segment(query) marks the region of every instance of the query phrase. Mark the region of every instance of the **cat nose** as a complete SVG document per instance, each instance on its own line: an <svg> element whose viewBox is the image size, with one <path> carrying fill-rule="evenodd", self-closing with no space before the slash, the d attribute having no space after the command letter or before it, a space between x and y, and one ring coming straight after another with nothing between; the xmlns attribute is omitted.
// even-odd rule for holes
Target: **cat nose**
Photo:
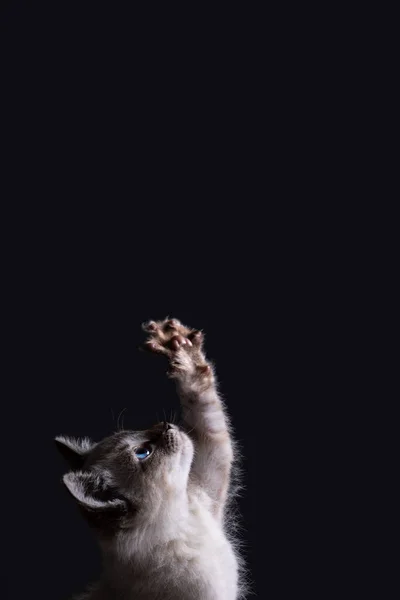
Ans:
<svg viewBox="0 0 400 600"><path fill-rule="evenodd" d="M170 423L166 422L164 422L164 431L167 431L173 429L173 427Z"/></svg>

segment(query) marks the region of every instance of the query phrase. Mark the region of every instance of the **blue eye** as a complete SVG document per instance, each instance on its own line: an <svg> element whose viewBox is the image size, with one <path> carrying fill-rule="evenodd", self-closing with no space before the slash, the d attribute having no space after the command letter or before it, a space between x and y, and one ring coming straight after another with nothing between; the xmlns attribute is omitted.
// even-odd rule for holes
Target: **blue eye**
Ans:
<svg viewBox="0 0 400 600"><path fill-rule="evenodd" d="M151 453L151 451L149 448L145 447L140 447L134 450L136 456L139 460L143 460L148 457Z"/></svg>

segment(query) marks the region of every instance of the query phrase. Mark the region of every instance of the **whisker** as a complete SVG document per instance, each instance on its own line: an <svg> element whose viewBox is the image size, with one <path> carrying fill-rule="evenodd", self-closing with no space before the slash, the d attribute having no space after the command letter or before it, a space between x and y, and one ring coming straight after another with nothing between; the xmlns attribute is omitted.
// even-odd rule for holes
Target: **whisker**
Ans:
<svg viewBox="0 0 400 600"><path fill-rule="evenodd" d="M117 430L120 431L122 430L120 428L119 425L120 418L123 413L126 409L125 407L120 413L117 420Z"/></svg>
<svg viewBox="0 0 400 600"><path fill-rule="evenodd" d="M124 416L125 416L123 413L122 418L122 430L124 430ZM125 408L124 410L126 410Z"/></svg>

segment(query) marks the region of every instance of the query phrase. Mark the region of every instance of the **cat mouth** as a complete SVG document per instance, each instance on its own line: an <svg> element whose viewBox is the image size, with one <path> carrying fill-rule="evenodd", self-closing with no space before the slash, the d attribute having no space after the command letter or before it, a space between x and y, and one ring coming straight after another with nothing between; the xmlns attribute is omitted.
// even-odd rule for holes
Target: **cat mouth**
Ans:
<svg viewBox="0 0 400 600"><path fill-rule="evenodd" d="M182 444L180 433L178 429L174 429L170 428L163 431L162 436L162 445L169 453L173 453L179 450Z"/></svg>
<svg viewBox="0 0 400 600"><path fill-rule="evenodd" d="M151 430L150 431L154 433L158 436L162 436L165 433L172 430L179 430L179 428L175 425L166 421L164 421L153 426Z"/></svg>
<svg viewBox="0 0 400 600"><path fill-rule="evenodd" d="M182 447L183 443L181 432L178 426L172 424L165 421L156 425L152 430L154 437L154 442L165 450L169 453L173 453L177 451Z"/></svg>

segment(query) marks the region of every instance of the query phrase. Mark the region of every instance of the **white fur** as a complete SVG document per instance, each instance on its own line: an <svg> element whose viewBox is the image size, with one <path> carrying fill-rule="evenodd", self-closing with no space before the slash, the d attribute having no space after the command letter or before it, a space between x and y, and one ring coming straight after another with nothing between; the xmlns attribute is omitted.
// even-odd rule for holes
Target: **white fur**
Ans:
<svg viewBox="0 0 400 600"><path fill-rule="evenodd" d="M172 503L160 504L159 509L150 522L147 515L143 515L143 521L136 520L135 527L132 531L121 531L116 540L111 543L103 542L102 546L107 561L103 584L89 599L105 598L111 600L112 596L105 595L109 579L117 584L122 600L146 600L151 598L155 600L235 600L239 597L238 580L238 562L234 550L221 525L212 513L212 501L204 491L192 485L186 498L175 498Z"/></svg>

